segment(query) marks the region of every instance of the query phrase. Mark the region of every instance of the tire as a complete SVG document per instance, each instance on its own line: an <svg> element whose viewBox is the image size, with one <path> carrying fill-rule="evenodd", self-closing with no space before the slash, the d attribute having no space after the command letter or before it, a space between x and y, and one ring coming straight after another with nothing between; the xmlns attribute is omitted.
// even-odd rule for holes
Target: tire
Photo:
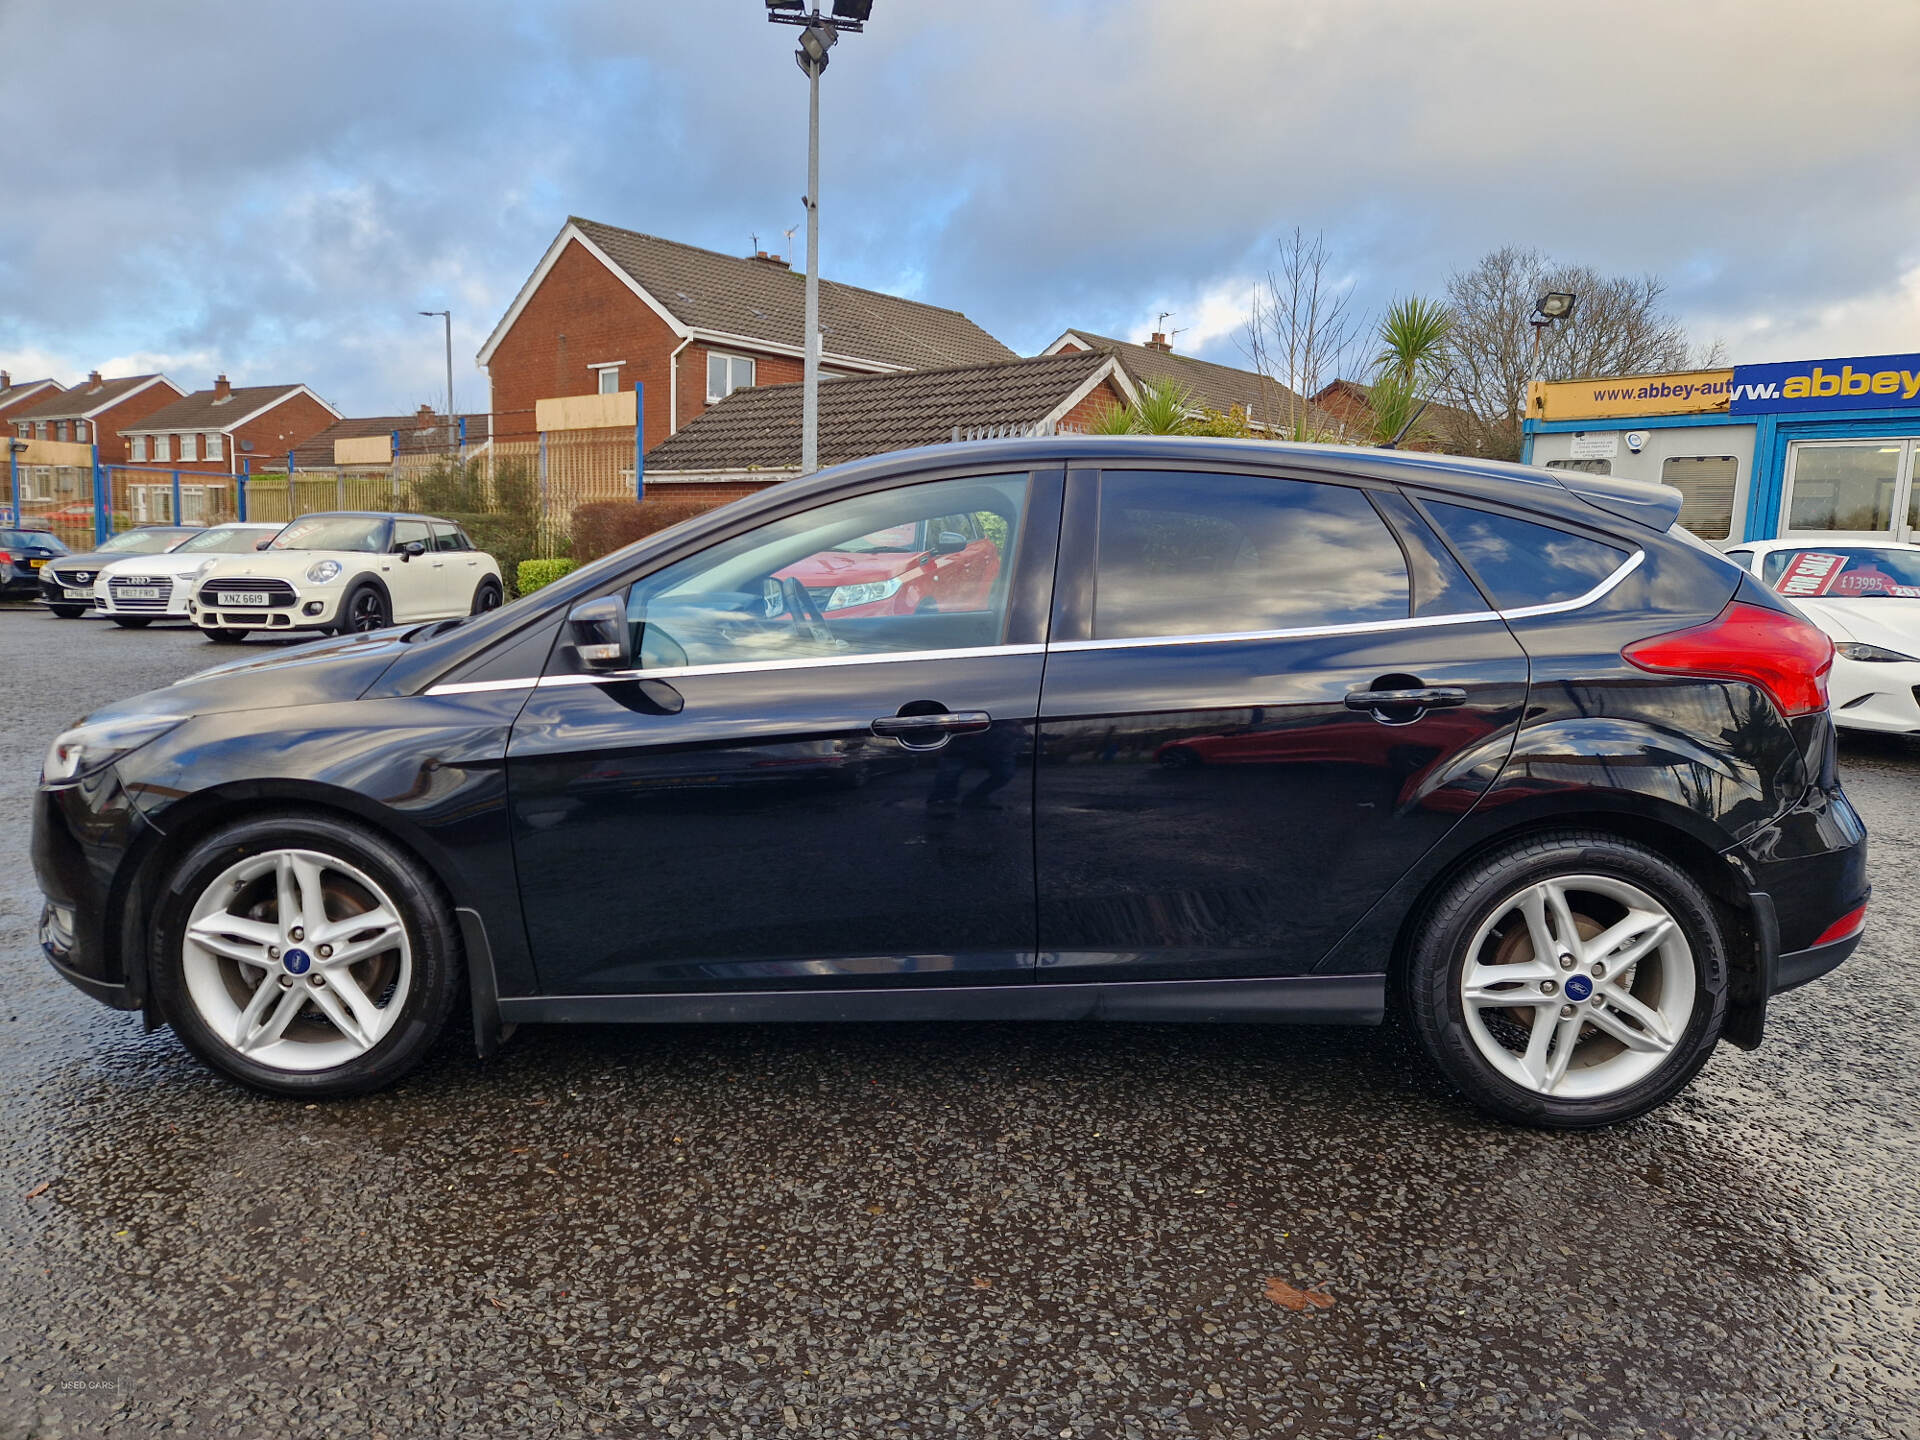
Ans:
<svg viewBox="0 0 1920 1440"><path fill-rule="evenodd" d="M54 616L61 619L71 619L80 617L85 611L86 607L82 606L58 605L52 605L48 607Z"/></svg>
<svg viewBox="0 0 1920 1440"><path fill-rule="evenodd" d="M219 644L239 644L244 642L248 632L243 629L227 628L209 628L202 631L210 641Z"/></svg>
<svg viewBox="0 0 1920 1440"><path fill-rule="evenodd" d="M197 844L172 871L160 891L152 934L153 994L162 1014L184 1044L205 1063L251 1088L286 1097L310 1099L367 1093L391 1085L418 1065L443 1030L460 989L461 953L450 908L432 877L417 861L368 826L326 815L287 813L231 823ZM320 931L339 943L340 959L322 957L329 944L280 922L279 892L289 874L296 901L315 894L330 925L360 913L370 916L360 960L346 959L349 932ZM258 927L255 932L217 937L218 954L195 937L218 935L221 918ZM315 911L309 898L289 919L311 924ZM253 1026L247 1049L238 1044L241 1027ZM235 957L242 953L261 957L247 964Z"/></svg>
<svg viewBox="0 0 1920 1440"><path fill-rule="evenodd" d="M1713 1052L1726 1019L1727 957L1722 928L1701 886L1670 860L1636 843L1598 832L1563 831L1535 835L1510 843L1471 863L1419 917L1402 976L1405 1010L1425 1052L1449 1081L1479 1108L1508 1121L1551 1129L1593 1129L1635 1118L1665 1103L1687 1085ZM1604 954L1588 944L1610 929L1620 944ZM1560 933L1570 918L1578 941L1568 948ZM1543 935L1552 951L1543 961L1538 952ZM1622 971L1616 958L1637 954Z"/></svg>
<svg viewBox="0 0 1920 1440"><path fill-rule="evenodd" d="M366 633L390 627L392 620L389 602L377 587L363 582L355 586L343 597L333 630L338 634Z"/></svg>
<svg viewBox="0 0 1920 1440"><path fill-rule="evenodd" d="M488 576L480 582L476 589L469 614L481 614L497 608L503 603L503 590L500 580Z"/></svg>
<svg viewBox="0 0 1920 1440"><path fill-rule="evenodd" d="M152 623L152 617L128 617L115 615L110 617L115 625L127 629L144 629Z"/></svg>

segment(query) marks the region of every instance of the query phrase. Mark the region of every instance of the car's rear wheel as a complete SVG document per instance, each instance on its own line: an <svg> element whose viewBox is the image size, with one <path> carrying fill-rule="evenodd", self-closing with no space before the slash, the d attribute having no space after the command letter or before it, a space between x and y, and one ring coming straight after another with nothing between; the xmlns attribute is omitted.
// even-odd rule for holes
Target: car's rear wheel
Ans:
<svg viewBox="0 0 1920 1440"><path fill-rule="evenodd" d="M363 583L347 594L342 601L337 629L342 633L365 633L387 628L392 624L387 600L376 587Z"/></svg>
<svg viewBox="0 0 1920 1440"><path fill-rule="evenodd" d="M238 644L244 642L248 633L243 629L231 628L208 628L203 632L211 642L222 644Z"/></svg>
<svg viewBox="0 0 1920 1440"><path fill-rule="evenodd" d="M432 878L414 860L371 829L327 816L285 816L246 821L226 827L197 845L171 874L156 912L153 985L161 1010L184 1043L208 1064L249 1085L277 1094L310 1098L367 1092L391 1084L418 1064L443 1028L458 989L458 943L452 917Z"/></svg>
<svg viewBox="0 0 1920 1440"><path fill-rule="evenodd" d="M110 617L117 626L130 629L144 629L152 623L152 617L131 617L114 615Z"/></svg>
<svg viewBox="0 0 1920 1440"><path fill-rule="evenodd" d="M68 619L77 618L85 612L86 607L82 606L58 605L53 605L48 607L56 617L62 619Z"/></svg>
<svg viewBox="0 0 1920 1440"><path fill-rule="evenodd" d="M1665 857L1632 842L1599 833L1559 832L1528 837L1486 856L1457 878L1426 912L1409 956L1406 995L1413 1027L1436 1066L1475 1104L1505 1119L1552 1128L1589 1128L1633 1118L1662 1104L1687 1085L1711 1054L1724 1023L1726 958L1721 926L1696 881Z"/></svg>
<svg viewBox="0 0 1920 1440"><path fill-rule="evenodd" d="M503 601L503 589L500 580L489 577L482 580L476 589L473 599L470 613L475 614L483 613L499 607Z"/></svg>

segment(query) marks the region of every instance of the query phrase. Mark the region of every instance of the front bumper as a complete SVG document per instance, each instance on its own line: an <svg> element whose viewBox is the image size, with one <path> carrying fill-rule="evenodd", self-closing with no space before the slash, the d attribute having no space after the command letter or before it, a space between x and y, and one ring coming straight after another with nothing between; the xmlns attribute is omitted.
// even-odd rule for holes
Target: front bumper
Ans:
<svg viewBox="0 0 1920 1440"><path fill-rule="evenodd" d="M45 900L38 929L42 950L57 973L93 998L117 1009L139 1009L144 1001L144 974L130 974L124 963L127 939L118 926L142 907L129 903L125 858L150 828L111 767L79 784L34 791L30 857Z"/></svg>
<svg viewBox="0 0 1920 1440"><path fill-rule="evenodd" d="M46 578L43 571L43 577L39 582L39 598L41 603L50 606L70 606L91 608L95 602L95 587L91 584L84 586L64 586Z"/></svg>
<svg viewBox="0 0 1920 1440"><path fill-rule="evenodd" d="M210 604L203 594L196 594L187 601L185 613L199 628L273 632L285 632L324 628L333 624L343 597L343 590L337 583L305 589L295 587L291 602L260 609L246 609Z"/></svg>
<svg viewBox="0 0 1920 1440"><path fill-rule="evenodd" d="M128 601L117 597L111 584L95 587L94 606L99 613L110 616L157 619L184 619L192 593L190 587L169 581L162 587L166 598L156 601Z"/></svg>
<svg viewBox="0 0 1920 1440"><path fill-rule="evenodd" d="M1920 663L1851 661L1837 656L1828 680L1833 722L1841 728L1880 733L1920 733Z"/></svg>

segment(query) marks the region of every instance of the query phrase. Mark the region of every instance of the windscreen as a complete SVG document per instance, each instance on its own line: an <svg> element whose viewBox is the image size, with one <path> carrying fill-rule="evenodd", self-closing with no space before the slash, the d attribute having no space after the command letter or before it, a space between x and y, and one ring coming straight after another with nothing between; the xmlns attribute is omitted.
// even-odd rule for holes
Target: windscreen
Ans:
<svg viewBox="0 0 1920 1440"><path fill-rule="evenodd" d="M240 553L254 551L268 534L265 530L233 527L214 527L193 536L178 547L178 553Z"/></svg>
<svg viewBox="0 0 1920 1440"><path fill-rule="evenodd" d="M192 533L175 530L141 530L137 529L119 533L110 537L98 547L98 553L141 554L164 553L177 547Z"/></svg>
<svg viewBox="0 0 1920 1440"><path fill-rule="evenodd" d="M384 550L388 521L379 517L337 516L313 516L292 522L275 537L268 548L276 550L318 550L378 553Z"/></svg>

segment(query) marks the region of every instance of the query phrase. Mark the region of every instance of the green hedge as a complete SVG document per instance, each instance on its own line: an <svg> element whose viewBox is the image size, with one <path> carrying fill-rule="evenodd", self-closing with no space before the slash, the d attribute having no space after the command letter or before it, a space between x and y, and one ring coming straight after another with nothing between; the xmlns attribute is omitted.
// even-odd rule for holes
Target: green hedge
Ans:
<svg viewBox="0 0 1920 1440"><path fill-rule="evenodd" d="M523 596L558 580L576 568L576 562L569 558L540 559L525 559L519 563L516 576L518 593Z"/></svg>

